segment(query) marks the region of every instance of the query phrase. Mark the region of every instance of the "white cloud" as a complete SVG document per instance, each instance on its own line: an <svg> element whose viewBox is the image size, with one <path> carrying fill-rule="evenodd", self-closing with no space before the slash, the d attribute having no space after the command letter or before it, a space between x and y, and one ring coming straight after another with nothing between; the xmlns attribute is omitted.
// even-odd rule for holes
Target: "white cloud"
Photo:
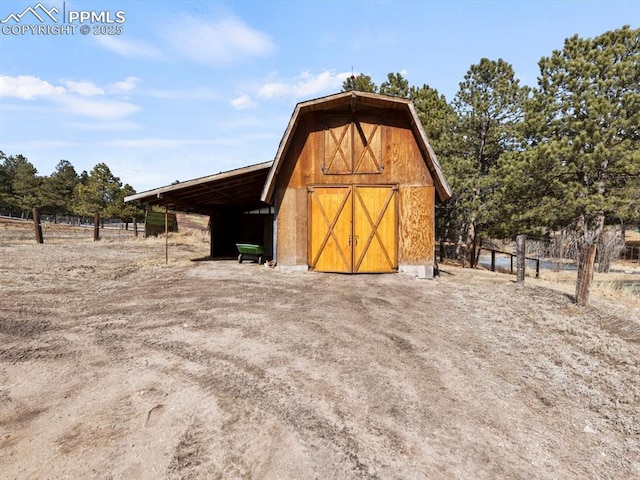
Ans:
<svg viewBox="0 0 640 480"><path fill-rule="evenodd" d="M256 106L256 103L247 95L242 95L230 101L230 102L234 109L240 110Z"/></svg>
<svg viewBox="0 0 640 480"><path fill-rule="evenodd" d="M65 84L69 92L84 96L104 95L104 90L98 87L94 84L90 82L77 82L68 80Z"/></svg>
<svg viewBox="0 0 640 480"><path fill-rule="evenodd" d="M163 57L163 55L161 51L155 47L144 42L140 42L129 40L125 40L111 36L103 35L99 35L94 37L99 45L119 55L127 57L137 57L155 59L159 59Z"/></svg>
<svg viewBox="0 0 640 480"><path fill-rule="evenodd" d="M161 89L157 89L145 90L145 93L153 97L158 98L172 100L198 100L202 101L207 100L220 100L222 97L217 90L207 87L198 87L200 88L180 89L167 90Z"/></svg>
<svg viewBox="0 0 640 480"><path fill-rule="evenodd" d="M101 100L87 98L106 95L103 89L90 82L69 80L65 81L66 88L61 86L57 86L33 76L0 76L0 97L16 98L26 100L39 98L53 102L47 106L39 102L39 107L46 110L51 109L50 113L60 114L60 110L73 114L104 120L117 120L135 113L140 110L139 106L132 103L121 101L115 101L108 98L100 99ZM122 91L133 88L137 80L133 77L129 77L123 82L117 83Z"/></svg>
<svg viewBox="0 0 640 480"><path fill-rule="evenodd" d="M259 97L268 99L276 97L309 98L326 93L335 92L339 91L345 79L352 74L349 72L342 72L336 73L329 71L325 71L313 76L308 72L303 72L297 77L293 79L288 83L280 82L273 82L264 84L260 89L258 93Z"/></svg>
<svg viewBox="0 0 640 480"><path fill-rule="evenodd" d="M62 102L63 106L69 111L74 114L100 119L115 119L124 117L140 111L140 107L134 104L126 102L103 100L105 101L92 100L71 96L66 96Z"/></svg>
<svg viewBox="0 0 640 480"><path fill-rule="evenodd" d="M15 77L7 76L0 76L0 97L20 98L21 99L30 100L36 97L47 97L64 95L66 92L65 87L55 86L39 78L31 76L19 76Z"/></svg>
<svg viewBox="0 0 640 480"><path fill-rule="evenodd" d="M201 63L217 65L239 62L245 58L267 55L274 50L274 44L270 37L266 34L250 27L237 18L230 16L214 21L206 21L189 16L186 16L166 30L166 36L170 46L181 54L190 59Z"/></svg>
<svg viewBox="0 0 640 480"><path fill-rule="evenodd" d="M110 91L118 93L127 93L133 91L136 87L140 80L138 77L129 76L123 81L110 84L109 87Z"/></svg>
<svg viewBox="0 0 640 480"><path fill-rule="evenodd" d="M65 122L66 126L76 129L90 131L130 131L139 130L143 127L140 124L126 120L111 120L106 120L95 122L83 122L79 121L75 122Z"/></svg>

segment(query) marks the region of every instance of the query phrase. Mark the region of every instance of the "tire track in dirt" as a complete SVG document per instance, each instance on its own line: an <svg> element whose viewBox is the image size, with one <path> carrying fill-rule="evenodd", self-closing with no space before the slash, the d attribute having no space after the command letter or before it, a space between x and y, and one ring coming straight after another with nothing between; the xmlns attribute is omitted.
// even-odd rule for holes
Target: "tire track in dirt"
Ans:
<svg viewBox="0 0 640 480"><path fill-rule="evenodd" d="M606 440L595 437L586 443L603 452L592 456L595 470L606 470L606 463L615 463L621 470L640 473L640 467L638 426L640 422L640 385L636 382L622 382L621 378L631 378L640 374L639 362L640 350L636 344L602 327L599 317L612 318L597 307L577 308L566 295L542 287L509 285L493 300L500 308L481 310L472 303L468 313L473 319L482 314L494 319L493 323L485 322L483 327L500 342L492 356L502 356L511 371L505 373L519 388L518 396L528 405L541 411L547 410L570 423L579 422L573 426L583 436L584 432L613 430L618 431L625 440L621 443L608 434ZM568 418L564 412L573 410L578 405L584 406L595 415L583 414L579 420ZM517 345L526 356L519 358L513 356L513 350L504 350L504 346ZM519 305L527 305L527 310L522 309ZM585 470L583 475L590 476L589 471ZM520 362L524 358L528 359L527 363Z"/></svg>
<svg viewBox="0 0 640 480"><path fill-rule="evenodd" d="M198 473L197 469L205 460L207 456L207 440L206 431L200 419L193 419L188 422L187 426L179 439L167 468L167 475L169 479L178 479L182 480L194 478L198 478ZM207 478L214 480L223 478L221 472L212 472L210 469L207 473Z"/></svg>
<svg viewBox="0 0 640 480"><path fill-rule="evenodd" d="M245 434L233 435L236 429L243 430L242 424L255 424L256 418L262 415L276 418L277 422L295 431L306 443L310 452L319 448L326 454L328 449L335 465L347 464L346 473L356 474L358 478L371 479L379 478L370 469L365 460L360 457L357 439L346 428L307 404L308 400L300 397L300 392L296 392L288 382L276 378L260 367L241 358L221 353L209 352L204 355L195 354L188 344L177 342L155 342L147 341L144 346L169 352L191 362L204 366L210 372L201 374L185 373L189 377L217 400L218 404L227 415L227 420L221 433L231 445L226 450L234 453L232 458L227 459L226 469L233 468L238 476L250 475L252 470L251 465L244 464L242 451L247 449ZM389 448L393 448L394 442L392 438L388 443Z"/></svg>
<svg viewBox="0 0 640 480"><path fill-rule="evenodd" d="M594 302L593 309L577 309L562 293L533 286L517 287L508 277L451 268L452 274L428 282L397 275L351 276L285 273L236 262L188 262L189 250L173 249L176 260L165 266L162 242L118 243L59 245L7 247L0 251L0 264L9 257L16 266L1 271L8 287L0 298L0 308L10 308L12 321L0 335L6 357L0 359L0 417L11 437L1 437L0 462L10 478L31 476L126 478L413 478L633 478L640 475L638 389L640 347L631 338L637 314L621 307L613 313Z"/></svg>

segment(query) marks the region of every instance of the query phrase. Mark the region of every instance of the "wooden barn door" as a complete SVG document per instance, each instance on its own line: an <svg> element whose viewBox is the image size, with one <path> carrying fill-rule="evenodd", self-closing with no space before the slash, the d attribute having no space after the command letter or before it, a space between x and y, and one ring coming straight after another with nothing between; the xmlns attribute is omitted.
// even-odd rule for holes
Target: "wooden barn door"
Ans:
<svg viewBox="0 0 640 480"><path fill-rule="evenodd" d="M397 270L397 188L385 186L355 186L353 197L353 272L360 273L392 272Z"/></svg>
<svg viewBox="0 0 640 480"><path fill-rule="evenodd" d="M336 186L334 187L314 187L309 189L309 266L316 271L350 273L375 273L392 272L397 270L397 188L390 186Z"/></svg>
<svg viewBox="0 0 640 480"><path fill-rule="evenodd" d="M310 221L308 249L310 267L318 271L348 273L352 271L351 233L352 223L352 193L350 185L339 187L316 187L309 190L309 211Z"/></svg>

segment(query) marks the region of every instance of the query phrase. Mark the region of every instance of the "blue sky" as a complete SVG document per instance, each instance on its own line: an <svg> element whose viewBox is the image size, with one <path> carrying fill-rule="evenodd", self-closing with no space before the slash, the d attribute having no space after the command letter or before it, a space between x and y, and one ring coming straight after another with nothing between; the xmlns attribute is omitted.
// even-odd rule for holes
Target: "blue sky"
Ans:
<svg viewBox="0 0 640 480"><path fill-rule="evenodd" d="M640 1L312 1L172 1L76 0L40 2L58 22L46 17L35 1L0 1L0 20L7 19L0 34L0 149L6 154L24 154L36 167L40 175L50 175L61 158L70 161L79 173L103 161L124 182L140 191L273 159L296 103L341 91L342 81L353 72L368 74L378 86L389 72L401 72L413 86L429 85L452 100L468 68L482 58L503 59L512 64L522 84L535 86L540 58L562 48L564 39L575 34L588 38L625 25L640 26ZM17 34L24 25L63 25L76 28L68 34ZM28 11L18 22L15 17L30 6L40 12L44 23ZM83 12L102 17L78 21ZM85 35L79 31L84 24L91 30Z"/></svg>

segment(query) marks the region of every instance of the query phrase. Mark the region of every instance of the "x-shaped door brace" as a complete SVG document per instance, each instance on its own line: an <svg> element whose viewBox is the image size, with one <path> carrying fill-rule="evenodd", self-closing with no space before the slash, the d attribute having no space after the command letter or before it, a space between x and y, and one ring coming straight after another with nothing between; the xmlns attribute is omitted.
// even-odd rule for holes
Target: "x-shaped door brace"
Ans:
<svg viewBox="0 0 640 480"><path fill-rule="evenodd" d="M333 237L334 240L347 269L350 270L350 263L345 256L334 230L336 225L351 194L351 189L348 189L346 194L342 201L334 218L333 221L330 221L317 195L312 196L316 198L316 202L323 217L328 229L313 261L312 265L316 265L330 237Z"/></svg>
<svg viewBox="0 0 640 480"><path fill-rule="evenodd" d="M396 191L396 189L391 189L389 194L383 207L381 210L375 223L373 221L357 187L355 190L355 195L359 202L372 229L355 266L354 271L357 272L372 241L374 236L378 239L378 241L390 268L395 267L378 232L378 228L387 210Z"/></svg>
<svg viewBox="0 0 640 480"><path fill-rule="evenodd" d="M354 118L351 123L346 124L341 131L339 140L336 136L332 127L327 129L336 146L328 157L329 163L323 166L323 170L326 174L331 168L339 154L342 161L347 170L345 173L357 173L367 153L369 154L378 172L384 168L379 163L375 153L371 147L371 143L380 125L376 123L367 137L358 119ZM354 165L351 156L352 152L345 153L342 147L342 143L352 124L354 125L362 142L364 149Z"/></svg>
<svg viewBox="0 0 640 480"><path fill-rule="evenodd" d="M354 173L357 173L364 158L366 153L369 152L370 156L378 171L381 170L381 166L379 165L375 154L371 148L371 142L374 136L377 131L379 126L378 124L374 124L374 127L368 137L365 134L360 124L361 123L354 119L354 123L365 148L362 152L353 170Z"/></svg>
<svg viewBox="0 0 640 480"><path fill-rule="evenodd" d="M329 171L339 153L347 170L348 173L351 173L351 156L349 155L348 157L342 149L342 142L345 136L349 129L350 124L346 124L341 133L339 141L335 135L333 129L329 128L328 130L331 136L336 143L336 147L332 154L329 158L330 160L329 164L323 167L325 173Z"/></svg>

